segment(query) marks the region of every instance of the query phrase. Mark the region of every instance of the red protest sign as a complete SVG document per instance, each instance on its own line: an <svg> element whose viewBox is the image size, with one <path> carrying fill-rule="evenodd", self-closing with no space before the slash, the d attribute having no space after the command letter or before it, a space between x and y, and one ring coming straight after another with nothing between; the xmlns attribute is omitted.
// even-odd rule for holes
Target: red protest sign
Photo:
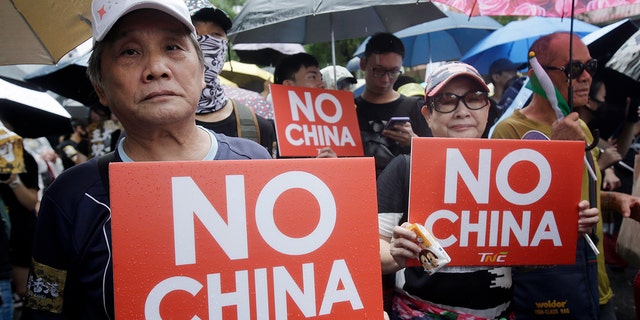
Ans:
<svg viewBox="0 0 640 320"><path fill-rule="evenodd" d="M338 156L363 156L363 150L358 122L355 107L353 93L349 91L326 90L317 88L296 87L271 84L270 87L274 109L274 118L280 156L291 157L317 156L319 148L331 147Z"/></svg>
<svg viewBox="0 0 640 320"><path fill-rule="evenodd" d="M578 203L581 195L581 184L584 165L584 142L568 141L499 140L439 138L414 138L412 144L409 221L423 224L439 241L451 258L450 265L541 265L574 263L577 238Z"/></svg>
<svg viewBox="0 0 640 320"><path fill-rule="evenodd" d="M370 158L337 159L287 159L277 160L114 163L110 164L113 257L116 319L297 319L381 319L383 314L380 281L380 270L374 164ZM335 175L336 169L346 174Z"/></svg>

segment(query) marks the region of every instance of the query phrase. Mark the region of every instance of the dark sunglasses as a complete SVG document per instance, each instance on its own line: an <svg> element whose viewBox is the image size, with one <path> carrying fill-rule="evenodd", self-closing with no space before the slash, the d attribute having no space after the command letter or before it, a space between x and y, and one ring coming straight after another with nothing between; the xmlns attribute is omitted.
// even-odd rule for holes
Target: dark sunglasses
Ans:
<svg viewBox="0 0 640 320"><path fill-rule="evenodd" d="M584 63L577 61L573 61L562 67L544 66L543 68L547 70L558 70L564 72L567 78L576 79L580 77L584 71L587 71L591 76L595 75L598 66L597 59L592 59Z"/></svg>
<svg viewBox="0 0 640 320"><path fill-rule="evenodd" d="M489 103L488 93L480 90L471 90L460 96L456 94L447 92L436 95L430 99L431 107L436 111L440 113L451 113L457 109L461 100L469 110L479 110L490 104Z"/></svg>

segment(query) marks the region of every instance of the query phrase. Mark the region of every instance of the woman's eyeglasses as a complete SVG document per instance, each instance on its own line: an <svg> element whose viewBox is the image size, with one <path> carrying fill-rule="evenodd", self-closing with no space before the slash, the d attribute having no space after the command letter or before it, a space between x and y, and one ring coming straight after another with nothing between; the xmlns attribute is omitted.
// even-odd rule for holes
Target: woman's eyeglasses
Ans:
<svg viewBox="0 0 640 320"><path fill-rule="evenodd" d="M450 113L456 110L461 100L469 110L478 110L483 108L489 104L488 93L483 91L475 90L477 91L472 90L461 96L453 93L445 93L439 94L431 98L432 102L432 106L437 112L444 113Z"/></svg>
<svg viewBox="0 0 640 320"><path fill-rule="evenodd" d="M564 72L567 78L576 79L580 77L584 71L587 71L591 76L595 75L598 66L597 59L592 59L584 63L577 61L573 61L562 67L545 66L542 68L549 70L558 70Z"/></svg>

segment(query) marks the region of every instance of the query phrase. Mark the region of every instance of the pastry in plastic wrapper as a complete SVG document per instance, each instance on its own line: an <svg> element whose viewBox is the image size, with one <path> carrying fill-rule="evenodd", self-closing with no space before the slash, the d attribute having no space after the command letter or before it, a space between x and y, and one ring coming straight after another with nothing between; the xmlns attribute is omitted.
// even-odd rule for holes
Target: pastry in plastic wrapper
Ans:
<svg viewBox="0 0 640 320"><path fill-rule="evenodd" d="M18 174L26 172L24 161L23 152L24 152L23 147L22 137L11 131L5 127L0 122L0 180L8 180L11 174Z"/></svg>
<svg viewBox="0 0 640 320"><path fill-rule="evenodd" d="M416 239L418 244L422 249L418 257L419 260L425 271L431 274L435 273L441 268L448 264L451 260L451 259L444 249L437 241L433 235L423 226L417 223L414 223L407 228L415 233L417 237Z"/></svg>

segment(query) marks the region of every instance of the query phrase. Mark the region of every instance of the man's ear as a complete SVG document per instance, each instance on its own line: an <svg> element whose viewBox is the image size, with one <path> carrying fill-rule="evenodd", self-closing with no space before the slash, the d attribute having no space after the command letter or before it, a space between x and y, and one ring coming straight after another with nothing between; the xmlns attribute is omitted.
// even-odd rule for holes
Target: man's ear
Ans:
<svg viewBox="0 0 640 320"><path fill-rule="evenodd" d="M291 80L287 79L285 80L284 80L282 84L286 86L295 86L295 82Z"/></svg>
<svg viewBox="0 0 640 320"><path fill-rule="evenodd" d="M96 84L92 84L95 91L99 99L99 102L104 106L109 107L108 104L104 91L101 86Z"/></svg>

